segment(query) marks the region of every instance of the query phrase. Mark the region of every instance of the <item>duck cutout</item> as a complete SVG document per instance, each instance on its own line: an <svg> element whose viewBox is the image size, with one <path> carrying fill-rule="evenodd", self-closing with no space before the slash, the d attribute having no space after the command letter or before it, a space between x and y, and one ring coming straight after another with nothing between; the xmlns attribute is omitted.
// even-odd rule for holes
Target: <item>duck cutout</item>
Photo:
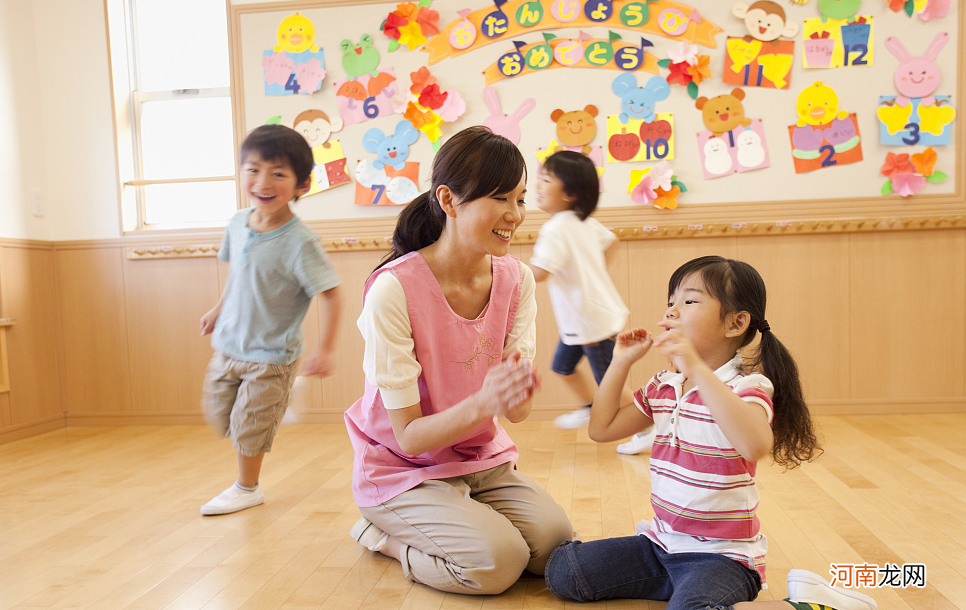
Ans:
<svg viewBox="0 0 966 610"><path fill-rule="evenodd" d="M272 48L263 52L262 63L265 95L271 96L305 94L309 94L319 90L326 74L324 67L324 52L316 43L314 26L311 20L297 12L282 20L277 30L277 44Z"/></svg>
<svg viewBox="0 0 966 610"><path fill-rule="evenodd" d="M789 126L789 133L792 144L792 152L796 173L803 173L829 167L854 163L862 160L861 139L856 116L840 109L838 96L834 90L819 80L799 93L796 104L798 119L796 125Z"/></svg>
<svg viewBox="0 0 966 610"><path fill-rule="evenodd" d="M770 88L785 89L790 86L789 75L793 64L795 43L790 39L798 34L798 26L787 19L785 11L780 4L767 0L761 0L749 5L739 2L732 7L732 15L743 20L748 33L742 37L727 37L723 81L729 84Z"/></svg>

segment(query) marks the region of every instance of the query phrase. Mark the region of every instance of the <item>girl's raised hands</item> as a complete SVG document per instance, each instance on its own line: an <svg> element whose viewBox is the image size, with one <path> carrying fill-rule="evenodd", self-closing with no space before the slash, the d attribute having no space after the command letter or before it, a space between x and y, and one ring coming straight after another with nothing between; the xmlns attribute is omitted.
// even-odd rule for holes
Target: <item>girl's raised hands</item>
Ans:
<svg viewBox="0 0 966 610"><path fill-rule="evenodd" d="M657 324L666 330L654 339L654 346L660 348L661 354L665 356L679 372L690 378L695 367L703 363L695 348L693 343L681 330L682 322L672 319L664 319Z"/></svg>
<svg viewBox="0 0 966 610"><path fill-rule="evenodd" d="M646 329L640 328L635 328L618 334L615 349L614 357L618 357L628 359L632 362L636 361L643 357L649 350L653 343L653 337Z"/></svg>

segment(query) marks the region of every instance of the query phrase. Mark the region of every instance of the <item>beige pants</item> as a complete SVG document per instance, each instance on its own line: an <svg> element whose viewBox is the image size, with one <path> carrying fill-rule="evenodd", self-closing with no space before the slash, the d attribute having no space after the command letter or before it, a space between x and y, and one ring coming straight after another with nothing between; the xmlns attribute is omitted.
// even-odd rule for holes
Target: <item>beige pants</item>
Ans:
<svg viewBox="0 0 966 610"><path fill-rule="evenodd" d="M207 421L220 433L229 437L236 451L244 456L251 457L270 451L279 425L285 413L298 362L284 365L233 360L216 351L207 368L204 381L202 404Z"/></svg>
<svg viewBox="0 0 966 610"><path fill-rule="evenodd" d="M503 592L518 580L524 569L542 576L549 556L556 547L573 536L573 528L563 508L530 478L514 470L512 462L485 471L459 477L426 481L379 506L360 508L361 513L378 527L404 544L402 566L406 578L443 591L466 594L497 594Z"/></svg>

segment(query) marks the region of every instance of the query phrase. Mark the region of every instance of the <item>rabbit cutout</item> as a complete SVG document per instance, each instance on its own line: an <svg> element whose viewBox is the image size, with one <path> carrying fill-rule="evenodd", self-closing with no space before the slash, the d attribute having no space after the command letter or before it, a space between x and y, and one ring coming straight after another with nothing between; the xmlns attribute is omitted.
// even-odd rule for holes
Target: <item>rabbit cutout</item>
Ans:
<svg viewBox="0 0 966 610"><path fill-rule="evenodd" d="M536 105L536 101L532 98L525 99L511 115L504 114L495 90L490 86L485 86L483 90L484 99L491 113L482 124L496 134L505 137L515 144L518 144L521 134L520 121L531 112Z"/></svg>
<svg viewBox="0 0 966 610"><path fill-rule="evenodd" d="M885 40L885 45L900 62L894 73L894 83L900 95L896 98L895 103L900 106L910 106L910 98L921 98L920 106L933 106L936 102L933 94L939 86L940 76L940 70L935 61L939 53L949 40L949 34L941 31L932 41L924 54L918 57L912 57L899 40L894 36L890 36Z"/></svg>

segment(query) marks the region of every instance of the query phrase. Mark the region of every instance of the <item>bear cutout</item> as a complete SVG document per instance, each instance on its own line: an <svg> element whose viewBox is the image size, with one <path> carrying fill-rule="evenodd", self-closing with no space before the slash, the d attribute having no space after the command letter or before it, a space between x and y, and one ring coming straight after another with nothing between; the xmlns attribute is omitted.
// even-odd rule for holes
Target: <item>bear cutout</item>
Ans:
<svg viewBox="0 0 966 610"><path fill-rule="evenodd" d="M595 119L599 111L594 105L587 105L584 109L566 112L561 109L557 109L552 112L550 117L556 124L557 141L562 145L555 147L553 153L562 150L564 146L575 147L581 147L581 153L588 157L592 150L590 143L596 137L597 127Z"/></svg>
<svg viewBox="0 0 966 610"><path fill-rule="evenodd" d="M699 97L695 103L696 108L702 111L702 118L707 128L717 137L734 129L739 125L747 127L751 124L751 119L744 116L744 111L741 102L745 95L742 89L736 88L729 94L724 94L713 98Z"/></svg>

